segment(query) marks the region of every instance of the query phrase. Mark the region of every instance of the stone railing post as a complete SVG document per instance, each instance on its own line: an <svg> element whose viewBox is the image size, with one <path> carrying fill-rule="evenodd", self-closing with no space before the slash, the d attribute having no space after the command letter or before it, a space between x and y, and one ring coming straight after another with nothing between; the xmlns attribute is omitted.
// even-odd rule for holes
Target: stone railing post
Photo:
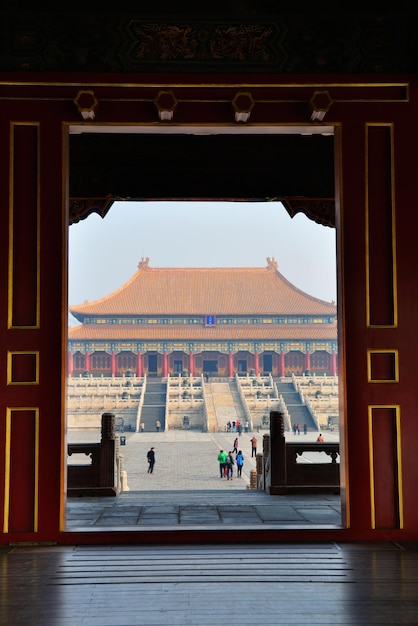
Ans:
<svg viewBox="0 0 418 626"><path fill-rule="evenodd" d="M122 455L118 455L117 459L118 467L118 476L120 476L120 487L121 491L128 491L130 490L128 485L127 474L127 473L124 466L124 456Z"/></svg>
<svg viewBox="0 0 418 626"><path fill-rule="evenodd" d="M254 490L258 489L257 488L257 470L255 469L251 469L250 472L250 483L248 488Z"/></svg>
<svg viewBox="0 0 418 626"><path fill-rule="evenodd" d="M101 430L101 442L100 465L100 487L114 487L118 493L120 487L119 482L117 478L116 457L117 450L116 441L115 416L113 413L102 413Z"/></svg>
<svg viewBox="0 0 418 626"><path fill-rule="evenodd" d="M261 453L257 453L256 458L256 462L257 484L257 489L264 490L264 481L263 454Z"/></svg>
<svg viewBox="0 0 418 626"><path fill-rule="evenodd" d="M267 491L270 483L270 434L263 434L262 444L263 450L262 455L257 455L260 459L257 458L257 470L260 475L258 481L259 485L258 488Z"/></svg>
<svg viewBox="0 0 418 626"><path fill-rule="evenodd" d="M270 493L274 492L275 488L286 487L286 445L284 431L284 414L278 411L271 411L270 414Z"/></svg>

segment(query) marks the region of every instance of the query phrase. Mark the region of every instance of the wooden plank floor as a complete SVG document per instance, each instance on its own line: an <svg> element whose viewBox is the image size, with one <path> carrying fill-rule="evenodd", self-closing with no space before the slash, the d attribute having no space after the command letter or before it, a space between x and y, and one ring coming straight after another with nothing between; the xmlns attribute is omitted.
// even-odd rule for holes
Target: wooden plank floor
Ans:
<svg viewBox="0 0 418 626"><path fill-rule="evenodd" d="M106 546L42 547L20 546L0 549L0 623L10 626L88 626L171 625L216 626L227 623L244 625L345 624L355 625L386 624L418 624L418 546L414 544L339 544L331 543L215 546Z"/></svg>

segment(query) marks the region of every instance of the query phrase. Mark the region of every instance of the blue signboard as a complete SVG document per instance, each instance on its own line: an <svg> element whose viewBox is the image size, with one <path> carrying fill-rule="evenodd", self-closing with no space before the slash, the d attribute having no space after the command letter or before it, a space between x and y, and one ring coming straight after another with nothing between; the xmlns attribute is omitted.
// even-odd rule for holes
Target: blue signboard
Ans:
<svg viewBox="0 0 418 626"><path fill-rule="evenodd" d="M213 315L206 315L205 318L205 325L208 326L214 326L215 324L215 316Z"/></svg>

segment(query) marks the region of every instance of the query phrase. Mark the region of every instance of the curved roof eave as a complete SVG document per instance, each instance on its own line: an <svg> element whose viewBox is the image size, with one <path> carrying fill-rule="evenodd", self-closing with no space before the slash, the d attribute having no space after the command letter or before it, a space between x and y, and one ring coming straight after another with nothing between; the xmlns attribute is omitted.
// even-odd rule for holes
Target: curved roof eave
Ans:
<svg viewBox="0 0 418 626"><path fill-rule="evenodd" d="M121 287L107 296L90 303L70 307L70 311L75 318L82 322L89 317L100 316L126 316L227 315L233 316L250 315L336 315L336 303L325 301L310 295L296 287L279 272L276 261L268 259L267 268L149 268L147 259L140 262L137 272Z"/></svg>

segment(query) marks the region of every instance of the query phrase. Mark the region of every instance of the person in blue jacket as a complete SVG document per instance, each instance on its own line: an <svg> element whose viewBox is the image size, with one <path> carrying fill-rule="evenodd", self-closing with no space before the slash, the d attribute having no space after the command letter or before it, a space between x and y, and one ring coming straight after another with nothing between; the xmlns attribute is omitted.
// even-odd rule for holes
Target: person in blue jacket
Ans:
<svg viewBox="0 0 418 626"><path fill-rule="evenodd" d="M236 455L237 473L237 477L241 477L242 475L242 471L244 459L243 453L240 449Z"/></svg>

